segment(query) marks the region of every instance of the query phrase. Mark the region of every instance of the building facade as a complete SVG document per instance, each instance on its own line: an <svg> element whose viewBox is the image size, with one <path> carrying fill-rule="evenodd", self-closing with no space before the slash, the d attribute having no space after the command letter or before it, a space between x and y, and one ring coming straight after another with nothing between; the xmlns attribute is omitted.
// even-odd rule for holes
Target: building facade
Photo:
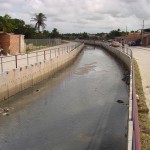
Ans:
<svg viewBox="0 0 150 150"><path fill-rule="evenodd" d="M16 35L12 33L10 33L0 32L0 46L3 50L3 53L6 54L8 53L12 55L15 55L19 53L25 53L25 46L24 39L24 35Z"/></svg>

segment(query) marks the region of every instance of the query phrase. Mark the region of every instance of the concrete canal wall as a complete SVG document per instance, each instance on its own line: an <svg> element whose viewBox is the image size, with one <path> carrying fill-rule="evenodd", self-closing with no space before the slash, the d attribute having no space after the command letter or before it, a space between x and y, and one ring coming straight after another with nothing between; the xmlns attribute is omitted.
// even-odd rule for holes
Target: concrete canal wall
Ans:
<svg viewBox="0 0 150 150"><path fill-rule="evenodd" d="M77 47L73 50L67 53L67 52L62 55L58 56L55 58L48 61L41 62L31 65L20 68L14 69L10 71L3 72L0 76L0 101L4 100L17 93L26 89L51 76L55 73L60 70L71 62L73 61L83 48L85 44L81 44L81 45Z"/></svg>

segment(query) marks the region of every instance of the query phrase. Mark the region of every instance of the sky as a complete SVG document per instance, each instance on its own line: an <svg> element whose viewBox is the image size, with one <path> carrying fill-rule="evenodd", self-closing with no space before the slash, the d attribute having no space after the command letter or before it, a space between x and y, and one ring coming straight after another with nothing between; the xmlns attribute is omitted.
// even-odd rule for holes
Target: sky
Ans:
<svg viewBox="0 0 150 150"><path fill-rule="evenodd" d="M141 29L143 24L144 19L144 28L150 28L150 0L0 0L0 16L7 14L11 16L12 18L16 18L24 20L28 24L35 24L31 19L36 13L44 13L47 18L46 25L46 30L52 31L53 28L57 28L60 33L81 33L79 32L98 33L105 32L107 33L113 30L121 29L121 31L128 31Z"/></svg>

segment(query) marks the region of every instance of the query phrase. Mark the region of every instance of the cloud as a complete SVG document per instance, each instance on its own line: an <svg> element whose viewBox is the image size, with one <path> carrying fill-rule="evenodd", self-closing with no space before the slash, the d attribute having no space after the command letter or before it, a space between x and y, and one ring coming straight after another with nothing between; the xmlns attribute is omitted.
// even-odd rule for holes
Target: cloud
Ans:
<svg viewBox="0 0 150 150"><path fill-rule="evenodd" d="M0 11L0 15L9 14L13 19L13 17L25 20L26 23L33 23L30 21L34 14L40 12L44 13L47 17L47 30L51 30L56 27L62 32L76 32L85 31L90 33L92 32L96 33L97 32L108 32L113 29L118 29L125 30L127 25L129 30L136 30L142 27L142 19L146 20L145 23L148 26L150 23L149 17L150 15L150 9L149 11L150 5L149 0L92 0L54 0L15 0L12 1L8 0L1 0Z"/></svg>

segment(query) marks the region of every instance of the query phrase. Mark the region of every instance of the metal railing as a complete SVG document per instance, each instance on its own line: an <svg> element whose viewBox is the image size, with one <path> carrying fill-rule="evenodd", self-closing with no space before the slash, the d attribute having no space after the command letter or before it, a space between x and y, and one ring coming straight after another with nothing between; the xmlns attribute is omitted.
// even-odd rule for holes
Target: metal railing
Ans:
<svg viewBox="0 0 150 150"><path fill-rule="evenodd" d="M26 54L22 54L11 56L0 56L0 74L6 71L13 70L11 69L19 68L25 66L31 65L36 63L50 60L55 58L66 53L68 53L72 51L80 45L78 42L77 44L67 45L68 46L63 46L56 48L49 48L42 50L31 52Z"/></svg>
<svg viewBox="0 0 150 150"><path fill-rule="evenodd" d="M131 143L130 147L128 142L128 148L126 149L131 150L141 150L140 136L140 132L138 116L138 107L136 97L135 79L134 70L133 57L132 50L130 48L126 47L122 48L123 47L112 47L115 48L117 50L118 50L127 55L130 57L130 62L131 66L130 73L131 74L130 79L130 89L132 105L130 106L132 107L131 114L131 118L128 120L133 122L133 126L131 127L132 133L131 131L131 135L128 135L128 137L130 136L131 138L132 140ZM102 45L109 46L109 43L98 41L90 40L92 41L87 40L83 40L80 42L84 42L84 43L93 45L102 46Z"/></svg>

